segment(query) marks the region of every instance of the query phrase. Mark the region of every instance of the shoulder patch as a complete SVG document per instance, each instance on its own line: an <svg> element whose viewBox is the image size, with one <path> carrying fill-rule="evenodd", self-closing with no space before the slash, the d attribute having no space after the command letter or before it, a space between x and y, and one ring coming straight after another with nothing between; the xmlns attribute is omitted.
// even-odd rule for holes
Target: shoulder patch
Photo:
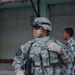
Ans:
<svg viewBox="0 0 75 75"><path fill-rule="evenodd" d="M19 51L18 49L15 55L18 56L22 54L22 52L20 48Z"/></svg>

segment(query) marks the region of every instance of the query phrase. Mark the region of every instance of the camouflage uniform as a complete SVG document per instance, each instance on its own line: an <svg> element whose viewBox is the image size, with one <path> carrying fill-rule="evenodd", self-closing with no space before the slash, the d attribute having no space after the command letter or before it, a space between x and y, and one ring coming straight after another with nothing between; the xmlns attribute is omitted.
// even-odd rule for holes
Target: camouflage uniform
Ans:
<svg viewBox="0 0 75 75"><path fill-rule="evenodd" d="M33 40L28 42L25 44L24 43L25 48L22 54L21 54L17 56L15 56L13 64L16 70L18 67L24 66L23 65L24 63L23 58L25 57L23 57L25 53L26 53L28 49L31 44L31 42L35 42L34 43L32 46L30 53L30 57L33 59L34 63L34 65L32 62L32 73L35 75L62 75L61 65L62 66L63 65L61 61L60 62L60 58L59 58L57 53L53 52L48 52L48 45L52 42L56 42L49 36L45 38L37 38ZM65 63L67 63L71 62L67 59L69 58L70 59L69 57L66 58L64 59L64 55L66 57L67 55L67 51L66 54L64 49L63 51L64 47L62 50L64 54L63 59L63 60L66 60L67 62ZM42 65L41 63L42 60ZM41 59L40 57L41 55Z"/></svg>
<svg viewBox="0 0 75 75"><path fill-rule="evenodd" d="M32 73L35 75L54 75L52 74L56 75L60 75L60 71L61 69L59 63L60 65L60 60L57 54L58 53L52 52L48 52L48 44L50 44L50 43L55 41L50 37L49 36L45 38L37 38L33 40L28 42L25 44L24 43L25 48L22 54L19 55L14 58L14 60L13 64L15 67L15 69L19 67L23 66L23 61L24 63L23 58L25 57L23 57L25 53L26 53L28 49L31 44L31 42L34 42L34 44L33 44L30 52L30 56L33 60L34 62L34 66L32 62ZM41 63L42 60L42 65ZM55 72L56 71L58 72ZM57 74L54 74L55 73Z"/></svg>
<svg viewBox="0 0 75 75"><path fill-rule="evenodd" d="M23 62L24 56L28 50L32 42L34 42L31 48L30 53L30 57L31 57L33 61L32 64L32 68L31 73L34 75L63 75L62 70L61 71L63 63L61 62L61 58L63 62L66 63L70 63L72 58L71 56L70 58L70 54L69 56L70 52L68 55L67 50L65 47L66 46L64 46L54 39L49 36L48 36L44 38L35 38L35 39L30 41L23 45L25 46L24 50L16 55L14 59L13 66L15 69L16 71L17 68L21 68L24 64L26 61L25 59ZM61 52L60 52L58 56L58 53L50 51L48 51L48 45L49 45L53 42L54 42L58 44L61 48ZM50 27L48 26L47 28L47 25L45 26L44 24L52 24L47 20L47 23L43 22L42 24L43 24L42 28L43 26L43 29L48 30L46 29L51 30L52 30L51 25ZM40 27L41 25L41 23L39 23L40 19L39 20L37 23ZM36 18L35 22L37 20ZM66 62L63 61L66 60Z"/></svg>

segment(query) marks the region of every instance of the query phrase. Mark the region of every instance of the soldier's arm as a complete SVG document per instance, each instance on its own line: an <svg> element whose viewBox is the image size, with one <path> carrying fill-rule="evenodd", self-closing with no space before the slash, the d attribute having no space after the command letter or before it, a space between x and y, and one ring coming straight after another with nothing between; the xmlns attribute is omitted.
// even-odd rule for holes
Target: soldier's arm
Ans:
<svg viewBox="0 0 75 75"><path fill-rule="evenodd" d="M15 70L22 67L24 64L24 58L25 54L27 51L32 41L29 41L23 45L21 45L20 50L17 51L15 56L14 59L12 66L13 66Z"/></svg>
<svg viewBox="0 0 75 75"><path fill-rule="evenodd" d="M24 54L25 54L27 49L26 48L28 44L28 41L26 44L22 45L21 46L19 50L18 49L15 55L14 60L12 65L15 70L18 70L18 68L21 69L22 65L23 67L24 62L23 58L24 60Z"/></svg>
<svg viewBox="0 0 75 75"><path fill-rule="evenodd" d="M59 53L58 53L60 57L64 63L72 63L70 62L74 61L74 55L75 51L74 53L74 48L71 44L68 49L66 46L61 46L61 49Z"/></svg>
<svg viewBox="0 0 75 75"><path fill-rule="evenodd" d="M59 56L64 63L69 63L73 61L74 57L74 47L72 46L69 48L68 48L64 45L59 42L55 43L51 43L48 47L49 49L47 50L57 52Z"/></svg>
<svg viewBox="0 0 75 75"><path fill-rule="evenodd" d="M12 66L13 66L15 70L19 68L21 68L21 67L23 64L23 57L24 59L22 51L19 49L16 53L15 58L14 56L14 60Z"/></svg>

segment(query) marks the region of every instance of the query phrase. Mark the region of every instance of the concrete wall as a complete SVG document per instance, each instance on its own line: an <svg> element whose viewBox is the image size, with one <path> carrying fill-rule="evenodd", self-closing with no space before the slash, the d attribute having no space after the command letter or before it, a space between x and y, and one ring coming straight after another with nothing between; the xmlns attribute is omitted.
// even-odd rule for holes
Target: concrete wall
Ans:
<svg viewBox="0 0 75 75"><path fill-rule="evenodd" d="M49 7L50 19L53 25L53 31L51 33L54 38L55 36L55 38L60 40L60 41L64 42L62 37L63 29L66 27L72 27L74 31L75 32L75 3L70 3L68 4L62 4L50 5ZM75 37L75 33L74 34L74 39Z"/></svg>
<svg viewBox="0 0 75 75"><path fill-rule="evenodd" d="M34 15L34 12L32 7L21 7L23 8L19 7L21 8L15 8L1 9L0 12L0 59L3 58L4 59L8 59L6 58L10 59L14 57L16 50L18 50L21 44L23 44L28 41L28 40L33 38L32 29L32 27L30 25L30 16Z"/></svg>

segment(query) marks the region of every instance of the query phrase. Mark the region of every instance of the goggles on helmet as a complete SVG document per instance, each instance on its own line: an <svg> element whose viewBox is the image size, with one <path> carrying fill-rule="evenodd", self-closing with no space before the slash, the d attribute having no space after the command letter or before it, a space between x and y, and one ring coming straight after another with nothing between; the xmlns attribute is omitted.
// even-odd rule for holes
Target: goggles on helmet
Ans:
<svg viewBox="0 0 75 75"><path fill-rule="evenodd" d="M42 22L36 21L38 22L33 22L32 26L42 26L43 24L48 25L50 25L50 23Z"/></svg>

